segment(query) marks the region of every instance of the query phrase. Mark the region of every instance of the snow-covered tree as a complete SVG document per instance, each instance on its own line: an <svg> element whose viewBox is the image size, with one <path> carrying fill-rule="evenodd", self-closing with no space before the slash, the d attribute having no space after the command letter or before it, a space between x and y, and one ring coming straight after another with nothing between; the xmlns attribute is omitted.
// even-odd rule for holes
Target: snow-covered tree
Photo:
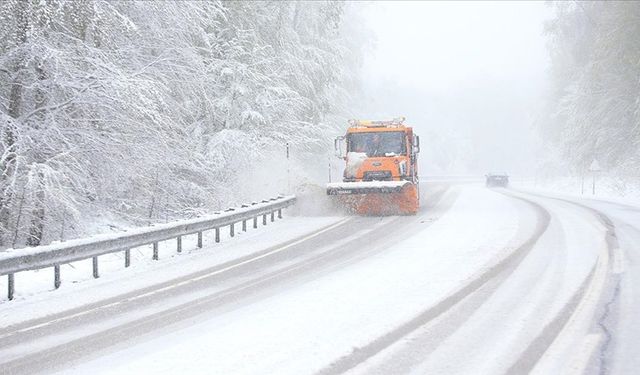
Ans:
<svg viewBox="0 0 640 375"><path fill-rule="evenodd" d="M584 173L595 157L605 168L616 173L637 175L640 168L640 37L640 2L560 2L555 5L556 17L548 23L547 28L550 40L554 89L548 105L548 116L541 124L544 133L552 144L563 151L563 158L576 173Z"/></svg>
<svg viewBox="0 0 640 375"><path fill-rule="evenodd" d="M9 0L0 3L0 233L0 247L30 245L85 234L100 215L133 224L191 216L234 202L246 168L289 142L309 152L319 152L327 148L338 118L345 115L350 92L357 84L358 48L345 33L345 3L329 1L204 2L196 1L119 1Z"/></svg>

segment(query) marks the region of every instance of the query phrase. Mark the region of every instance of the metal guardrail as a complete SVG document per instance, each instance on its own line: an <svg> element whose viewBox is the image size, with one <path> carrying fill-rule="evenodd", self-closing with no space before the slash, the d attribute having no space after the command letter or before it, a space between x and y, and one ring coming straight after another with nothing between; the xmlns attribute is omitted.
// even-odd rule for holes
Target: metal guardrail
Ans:
<svg viewBox="0 0 640 375"><path fill-rule="evenodd" d="M93 259L93 277L98 279L98 256L123 251L125 252L125 267L130 267L130 249L151 244L153 245L153 259L158 261L158 243L175 238L177 252L182 252L182 236L197 234L197 248L203 248L203 232L209 230L215 230L215 242L220 242L220 229L229 225L230 237L235 236L235 224L242 223L242 231L247 231L247 220L253 220L253 228L258 228L258 218L262 215L262 224L267 226L267 215L273 223L277 212L278 218L282 218L282 209L295 204L296 196L278 196L278 197L249 204L244 204L240 207L232 208L203 217L135 229L122 233L96 236L84 239L79 239L42 246L19 249L11 249L0 253L0 275L8 275L8 297L10 301L14 298L15 284L14 274L18 272L53 267L54 271L54 286L57 290L61 284L60 265L91 258Z"/></svg>

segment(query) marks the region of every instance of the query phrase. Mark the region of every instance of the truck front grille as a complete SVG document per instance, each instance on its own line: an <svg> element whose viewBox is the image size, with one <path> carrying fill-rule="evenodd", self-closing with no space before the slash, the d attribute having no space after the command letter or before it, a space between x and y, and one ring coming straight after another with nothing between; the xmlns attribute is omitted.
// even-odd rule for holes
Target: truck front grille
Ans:
<svg viewBox="0 0 640 375"><path fill-rule="evenodd" d="M392 175L391 171L366 171L368 172L364 172L363 179L365 181L391 181L392 179Z"/></svg>

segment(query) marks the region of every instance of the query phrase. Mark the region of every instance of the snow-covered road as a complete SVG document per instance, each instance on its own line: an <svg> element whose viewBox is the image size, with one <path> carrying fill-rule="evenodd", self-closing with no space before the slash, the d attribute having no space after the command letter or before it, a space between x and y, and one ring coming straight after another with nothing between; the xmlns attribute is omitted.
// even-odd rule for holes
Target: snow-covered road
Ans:
<svg viewBox="0 0 640 375"><path fill-rule="evenodd" d="M602 300L596 326L591 328L593 336L597 335L600 345L597 349L600 353L589 363L588 372L593 373L599 372L600 368L605 368L605 373L618 374L636 374L640 366L640 321L636 318L640 316L640 207L622 203L597 200L581 200L580 203L596 210L608 218L615 229L615 240L611 255L611 272L607 288Z"/></svg>
<svg viewBox="0 0 640 375"><path fill-rule="evenodd" d="M204 251L168 260L134 272L122 270L98 280L86 280L54 292L33 292L26 298L0 303L0 317L6 322L0 330L0 369L5 373L61 372L66 373L232 373L236 374L371 373L551 373L597 371L602 364L622 374L638 366L633 352L640 328L627 311L638 313L638 284L634 248L640 239L640 211L623 205L591 201L577 202L517 191L487 189L474 183L450 184L433 182L422 187L424 207L417 217L294 217L226 242L214 252ZM622 326L631 328L622 335L616 335ZM610 241L615 232L619 241Z"/></svg>

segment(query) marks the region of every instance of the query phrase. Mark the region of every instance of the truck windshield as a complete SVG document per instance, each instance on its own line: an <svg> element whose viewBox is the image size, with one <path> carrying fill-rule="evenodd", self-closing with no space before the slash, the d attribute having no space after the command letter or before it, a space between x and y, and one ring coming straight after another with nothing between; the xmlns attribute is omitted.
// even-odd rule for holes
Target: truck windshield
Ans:
<svg viewBox="0 0 640 375"><path fill-rule="evenodd" d="M366 153L368 157L392 156L393 154L398 155L404 155L406 151L404 140L404 132L396 131L392 132L378 132L352 133L348 135L348 151Z"/></svg>

